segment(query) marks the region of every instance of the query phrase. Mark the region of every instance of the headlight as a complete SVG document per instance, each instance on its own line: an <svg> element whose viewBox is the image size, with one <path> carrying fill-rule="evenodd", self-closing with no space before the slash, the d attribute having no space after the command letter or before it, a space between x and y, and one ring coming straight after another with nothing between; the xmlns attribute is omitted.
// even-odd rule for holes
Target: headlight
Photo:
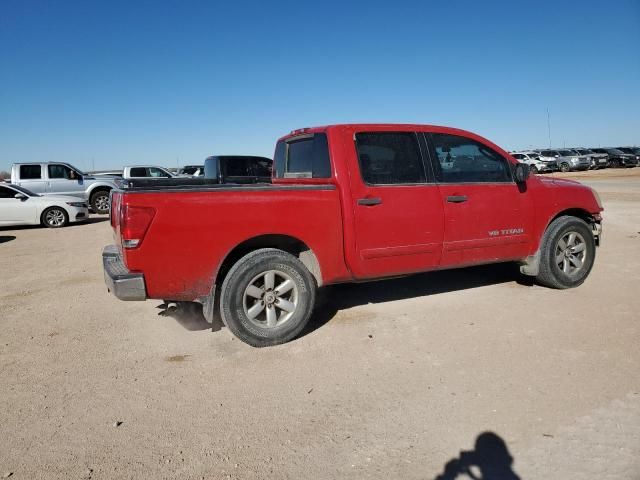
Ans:
<svg viewBox="0 0 640 480"><path fill-rule="evenodd" d="M604 209L599 195L595 189L591 188L592 192L597 203L599 208L602 209Z"/></svg>
<svg viewBox="0 0 640 480"><path fill-rule="evenodd" d="M87 207L87 204L83 202L67 202L66 201L67 205L80 208Z"/></svg>

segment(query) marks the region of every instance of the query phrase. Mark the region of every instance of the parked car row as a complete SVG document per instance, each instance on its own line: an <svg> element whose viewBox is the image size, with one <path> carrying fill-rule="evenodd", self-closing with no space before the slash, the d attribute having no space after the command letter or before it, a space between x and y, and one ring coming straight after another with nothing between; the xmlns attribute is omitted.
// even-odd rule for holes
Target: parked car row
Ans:
<svg viewBox="0 0 640 480"><path fill-rule="evenodd" d="M640 162L640 147L599 148L591 148L547 149L511 152L512 156L522 163L528 164L533 171L540 173L558 171L564 172L586 170L590 169L632 167L637 166Z"/></svg>
<svg viewBox="0 0 640 480"><path fill-rule="evenodd" d="M177 181L184 185L227 183L234 184L259 183L270 183L272 160L266 157L246 156L213 156L208 158L203 165L184 167L175 174L166 168L152 165L138 165L125 167L121 170L105 171L88 174L67 163L17 163L12 166L10 183L0 184L0 226L17 225L41 225L52 228L57 228L89 218L89 209L98 214L109 213L111 191L135 180L150 185L162 185L169 181Z"/></svg>

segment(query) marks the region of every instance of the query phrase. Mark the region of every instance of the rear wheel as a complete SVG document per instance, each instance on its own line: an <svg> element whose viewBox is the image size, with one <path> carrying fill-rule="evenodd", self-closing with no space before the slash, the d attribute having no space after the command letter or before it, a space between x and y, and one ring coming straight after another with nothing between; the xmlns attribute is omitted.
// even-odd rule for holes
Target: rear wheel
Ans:
<svg viewBox="0 0 640 480"><path fill-rule="evenodd" d="M60 228L66 226L68 223L68 214L63 208L59 207L49 207L42 213L41 217L41 221L42 225L51 228Z"/></svg>
<svg viewBox="0 0 640 480"><path fill-rule="evenodd" d="M570 166L568 163L564 162L562 162L559 167L559 170L562 172L569 172L570 170Z"/></svg>
<svg viewBox="0 0 640 480"><path fill-rule="evenodd" d="M268 248L254 251L241 258L231 269L223 282L220 298L220 308L222 320L232 333L244 342L255 347L261 347L285 343L298 335L308 322L314 307L316 290L315 279L298 258L281 250Z"/></svg>
<svg viewBox="0 0 640 480"><path fill-rule="evenodd" d="M94 212L100 214L105 214L109 213L109 198L110 194L109 190L98 190L92 194L90 200L90 204Z"/></svg>
<svg viewBox="0 0 640 480"><path fill-rule="evenodd" d="M590 227L582 220L576 217L568 216L562 216L553 221L549 226L542 241L540 255L540 270L536 278L539 283L552 288L563 289L576 287L583 283L589 274L594 264L596 250L595 243Z"/></svg>

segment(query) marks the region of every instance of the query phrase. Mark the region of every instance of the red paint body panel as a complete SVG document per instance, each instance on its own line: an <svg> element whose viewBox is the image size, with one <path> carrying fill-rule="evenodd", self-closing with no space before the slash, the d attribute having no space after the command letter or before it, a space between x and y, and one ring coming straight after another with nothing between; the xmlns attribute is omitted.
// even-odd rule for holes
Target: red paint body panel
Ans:
<svg viewBox="0 0 640 480"><path fill-rule="evenodd" d="M578 210L594 215L602 211L591 189L576 182L531 176L524 186L513 183L493 184L437 184L373 186L364 183L360 174L354 136L356 132L397 131L445 133L471 138L497 151L513 163L517 162L506 152L484 138L462 130L426 125L375 125L359 124L321 127L305 129L305 133L323 132L327 134L332 165L332 179L275 179L272 187L261 190L243 188L190 191L114 192L113 223L117 243L121 245L119 222L123 205L154 208L155 214L140 246L122 250L124 263L130 271L143 273L149 298L191 301L209 294L219 268L228 253L244 241L263 235L276 234L291 236L305 243L317 256L324 284L385 277L443 268L521 259L536 252L542 235L550 221L564 210ZM381 204L363 207L357 201L364 198L380 198ZM447 196L466 195L469 201L449 204Z"/></svg>
<svg viewBox="0 0 640 480"><path fill-rule="evenodd" d="M137 193L124 194L123 202L143 206L153 206L156 210L156 215L141 245L134 249L124 249L124 260L129 270L144 273L147 293L150 298L181 300L193 300L209 294L218 269L226 255L243 241L265 234L283 234L299 239L312 249L320 263L322 275L327 284L351 278L344 264L342 249L342 221L337 190L318 190L280 191L223 191Z"/></svg>

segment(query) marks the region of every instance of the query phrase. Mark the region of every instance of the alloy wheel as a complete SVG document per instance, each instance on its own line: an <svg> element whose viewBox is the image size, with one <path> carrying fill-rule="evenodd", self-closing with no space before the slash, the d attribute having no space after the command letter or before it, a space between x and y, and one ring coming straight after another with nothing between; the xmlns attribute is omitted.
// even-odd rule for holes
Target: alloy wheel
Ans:
<svg viewBox="0 0 640 480"><path fill-rule="evenodd" d="M273 328L278 327L290 319L296 311L298 304L298 288L293 279L287 274L278 270L269 270L258 275L251 280L245 290L243 297L243 308L247 317L253 324L262 328Z"/></svg>

